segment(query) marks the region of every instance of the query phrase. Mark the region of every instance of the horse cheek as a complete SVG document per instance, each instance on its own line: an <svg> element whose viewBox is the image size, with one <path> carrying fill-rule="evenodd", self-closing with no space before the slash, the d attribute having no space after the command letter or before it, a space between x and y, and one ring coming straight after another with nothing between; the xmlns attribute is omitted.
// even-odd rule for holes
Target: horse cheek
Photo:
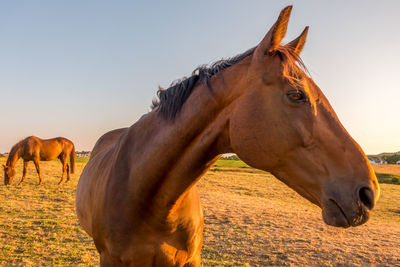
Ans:
<svg viewBox="0 0 400 267"><path fill-rule="evenodd" d="M271 131L271 127L274 123L267 114L272 110L262 102L262 98L256 95L253 95L241 101L240 106L236 108L230 121L230 136L231 146L234 152L245 162L252 167L264 170L270 169L275 163L278 160L277 155L274 151L275 144L272 141L271 135L275 135Z"/></svg>

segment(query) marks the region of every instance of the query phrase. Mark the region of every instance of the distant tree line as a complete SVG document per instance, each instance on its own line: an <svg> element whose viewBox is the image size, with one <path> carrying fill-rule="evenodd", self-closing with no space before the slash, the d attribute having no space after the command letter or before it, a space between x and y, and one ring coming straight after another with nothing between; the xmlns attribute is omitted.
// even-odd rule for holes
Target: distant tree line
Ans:
<svg viewBox="0 0 400 267"><path fill-rule="evenodd" d="M392 155L386 155L382 156L382 158L385 162L386 160L388 164L396 164L397 161L400 161L400 154L394 154Z"/></svg>

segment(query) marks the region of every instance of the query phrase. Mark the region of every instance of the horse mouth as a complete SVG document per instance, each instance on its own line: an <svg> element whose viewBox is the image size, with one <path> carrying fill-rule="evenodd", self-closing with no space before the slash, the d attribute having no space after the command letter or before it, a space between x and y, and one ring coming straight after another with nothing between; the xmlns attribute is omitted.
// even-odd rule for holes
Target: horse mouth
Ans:
<svg viewBox="0 0 400 267"><path fill-rule="evenodd" d="M322 208L322 213L323 219L325 223L332 226L339 227L347 228L351 226L353 227L361 225L368 221L371 214L371 212L367 210L360 207L353 210L354 209L347 210L335 200L330 198L326 201L323 210Z"/></svg>
<svg viewBox="0 0 400 267"><path fill-rule="evenodd" d="M349 228L348 227L352 226L352 224L342 207L333 199L329 199L324 206L325 206L322 210L322 214L324 222L329 225L337 227Z"/></svg>
<svg viewBox="0 0 400 267"><path fill-rule="evenodd" d="M341 206L333 199L330 199L330 201L334 203L339 210L343 217L346 221L347 225L343 227L349 227L351 225L350 221L346 215L346 214L343 210Z"/></svg>

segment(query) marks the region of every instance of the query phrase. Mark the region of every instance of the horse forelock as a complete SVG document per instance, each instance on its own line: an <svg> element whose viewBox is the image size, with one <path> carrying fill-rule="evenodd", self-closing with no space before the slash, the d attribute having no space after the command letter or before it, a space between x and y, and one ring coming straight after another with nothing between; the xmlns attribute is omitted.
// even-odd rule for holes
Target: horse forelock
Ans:
<svg viewBox="0 0 400 267"><path fill-rule="evenodd" d="M282 75L292 86L296 87L301 86L306 75L310 76L309 72L301 58L297 53L295 53L293 49L287 46L279 46L274 53L278 54L282 62Z"/></svg>

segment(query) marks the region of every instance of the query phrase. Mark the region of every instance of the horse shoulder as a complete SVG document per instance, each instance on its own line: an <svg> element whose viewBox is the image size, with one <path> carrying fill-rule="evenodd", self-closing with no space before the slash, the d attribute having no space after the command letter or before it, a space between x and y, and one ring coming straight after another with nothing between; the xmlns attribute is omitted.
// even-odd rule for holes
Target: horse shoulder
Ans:
<svg viewBox="0 0 400 267"><path fill-rule="evenodd" d="M28 137L24 140L23 145L24 154L29 157L30 157L36 154L40 149L40 139L34 136L29 136L31 137Z"/></svg>
<svg viewBox="0 0 400 267"><path fill-rule="evenodd" d="M113 164L113 153L117 140L126 129L126 127L108 132L99 138L93 149L89 160L82 173L77 187L76 198L76 209L79 220L82 226L89 235L93 236L94 227L100 223L95 220L96 215L102 207L98 203L103 203L106 192L106 187L110 170Z"/></svg>
<svg viewBox="0 0 400 267"><path fill-rule="evenodd" d="M114 145L124 132L126 132L128 128L119 128L121 129L116 129L108 132L101 136L97 141L91 153L91 158L93 157L101 151L105 149L111 145Z"/></svg>

